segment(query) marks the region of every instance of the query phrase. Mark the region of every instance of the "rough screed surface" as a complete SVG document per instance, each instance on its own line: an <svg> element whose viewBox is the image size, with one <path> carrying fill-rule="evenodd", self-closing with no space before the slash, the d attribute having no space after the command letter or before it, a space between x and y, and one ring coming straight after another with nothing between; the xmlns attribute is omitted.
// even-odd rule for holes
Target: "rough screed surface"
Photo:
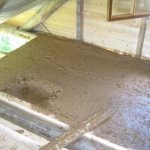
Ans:
<svg viewBox="0 0 150 150"><path fill-rule="evenodd" d="M77 121L84 120L98 111L103 109L105 111L112 106L117 112L115 116L101 127L95 130L95 134L117 144L137 150L150 150L150 62L116 54L95 47L69 40L46 35L39 35L39 37L4 58L0 60L0 90L4 91L33 104L33 108L45 112L52 112L58 115L62 115Z"/></svg>

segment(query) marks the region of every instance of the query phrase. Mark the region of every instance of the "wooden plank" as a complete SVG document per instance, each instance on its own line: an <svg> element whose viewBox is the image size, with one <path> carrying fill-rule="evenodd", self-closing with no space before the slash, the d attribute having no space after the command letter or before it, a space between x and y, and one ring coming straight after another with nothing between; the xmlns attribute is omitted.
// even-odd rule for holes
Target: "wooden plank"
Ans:
<svg viewBox="0 0 150 150"><path fill-rule="evenodd" d="M108 0L108 4L107 13L107 17L108 21L110 21L112 16L112 9L113 1L112 0Z"/></svg>
<svg viewBox="0 0 150 150"><path fill-rule="evenodd" d="M33 7L33 8L26 11L18 15L11 18L7 21L5 22L8 24L14 25L19 27L19 28L27 22L31 17L37 13L37 11L42 7L40 6L44 3L40 3L42 4L35 7Z"/></svg>
<svg viewBox="0 0 150 150"><path fill-rule="evenodd" d="M141 26L139 35L138 40L136 53L136 57L141 57L142 53L143 46L146 32L147 22L146 20L148 19L144 18L142 23Z"/></svg>
<svg viewBox="0 0 150 150"><path fill-rule="evenodd" d="M90 133L86 133L86 135L85 133L83 139L84 137L86 141L87 140L92 144L96 146L100 146L101 148L102 145L106 147L104 149L110 150L108 149L113 150L128 150L128 148L123 148L125 147L116 144L109 141L96 136L94 134Z"/></svg>
<svg viewBox="0 0 150 150"><path fill-rule="evenodd" d="M132 5L130 13L134 15L136 10L135 11L136 7L136 3L137 1L136 0L132 0L132 4L131 7Z"/></svg>
<svg viewBox="0 0 150 150"><path fill-rule="evenodd" d="M63 5L67 0L46 0L44 4L38 12L30 19L28 19L30 20L26 22L28 23L26 23L19 29L23 30L27 30L27 31L31 30L36 27L40 24L45 21L45 19L51 15Z"/></svg>
<svg viewBox="0 0 150 150"><path fill-rule="evenodd" d="M48 141L28 131L23 128L5 120L1 118L0 119L0 138L1 136L0 144L1 150L12 149L14 150L15 148L19 150L27 150L25 149L39 150L39 148L47 143L48 143ZM65 148L61 150L67 150ZM4 138L5 140L5 141L3 140Z"/></svg>
<svg viewBox="0 0 150 150"><path fill-rule="evenodd" d="M76 30L77 37L77 40L83 41L84 37L84 0L77 0L77 23L76 28L77 32Z"/></svg>
<svg viewBox="0 0 150 150"><path fill-rule="evenodd" d="M10 7L12 2L12 1L10 1L6 2L6 6L8 2L9 3L8 6L8 8L4 8L4 10L2 6L0 13L0 24L6 21L12 17L13 17L27 10L32 8L33 7L38 5L42 3L40 2L43 2L43 0L30 0L26 1L20 1L20 4L19 1L15 1L12 3L16 3L16 5L13 4L12 7Z"/></svg>
<svg viewBox="0 0 150 150"><path fill-rule="evenodd" d="M40 146L41 145L44 145L48 143L49 141L31 132L30 132L27 130L15 124L14 124L11 122L2 118L0 118L0 124L3 125L8 128L22 135L27 137L28 138L33 140L34 141L38 142Z"/></svg>
<svg viewBox="0 0 150 150"><path fill-rule="evenodd" d="M87 132L88 132L105 122L112 117L114 113L113 110L110 109L110 110L106 112L103 115L102 112L98 113L84 121L79 124L78 124L70 130L63 135L57 138L46 145L40 148L40 150L50 150L48 149L55 150L59 150L67 146L75 141L80 137Z"/></svg>
<svg viewBox="0 0 150 150"><path fill-rule="evenodd" d="M26 150L28 149L37 150L42 146L39 143L31 139L16 132L5 126L1 124L0 125L0 139L1 137L0 144L0 149L2 150L11 149L15 149Z"/></svg>
<svg viewBox="0 0 150 150"><path fill-rule="evenodd" d="M52 138L54 138L63 134L66 130L68 131L70 127L68 125L57 120L42 114L28 108L14 102L16 98L10 95L0 92L0 117L10 121L26 129L31 132L40 136L48 140L49 140Z"/></svg>
<svg viewBox="0 0 150 150"><path fill-rule="evenodd" d="M36 38L36 34L31 33L19 30L19 28L18 30L16 26L15 26L3 23L4 24L0 24L0 32L6 32L10 34L12 34L18 36L27 40L31 40L35 38Z"/></svg>

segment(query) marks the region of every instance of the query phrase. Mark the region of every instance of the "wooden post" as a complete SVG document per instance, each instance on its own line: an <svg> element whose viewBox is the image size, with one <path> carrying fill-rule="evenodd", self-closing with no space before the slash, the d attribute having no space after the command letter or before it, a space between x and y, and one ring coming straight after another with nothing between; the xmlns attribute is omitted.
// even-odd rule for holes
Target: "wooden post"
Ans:
<svg viewBox="0 0 150 150"><path fill-rule="evenodd" d="M77 21L76 28L76 32L77 38L76 36L77 40L82 41L84 40L84 0L77 0L77 19L76 23Z"/></svg>
<svg viewBox="0 0 150 150"><path fill-rule="evenodd" d="M42 8L30 19L19 29L24 30L28 31L31 30L36 27L44 21L46 20L44 19L46 19L63 5L67 0L46 0L43 6L44 7L40 7Z"/></svg>
<svg viewBox="0 0 150 150"><path fill-rule="evenodd" d="M132 0L132 5L130 13L133 15L135 14L136 7L136 3L137 1L136 0Z"/></svg>
<svg viewBox="0 0 150 150"><path fill-rule="evenodd" d="M112 9L113 1L112 0L108 0L107 13L107 20L110 21L112 16Z"/></svg>
<svg viewBox="0 0 150 150"><path fill-rule="evenodd" d="M146 32L147 23L146 22L146 18L143 18L142 21L141 28L140 26L140 31L138 39L137 48L136 53L136 57L141 57L142 53L143 46Z"/></svg>

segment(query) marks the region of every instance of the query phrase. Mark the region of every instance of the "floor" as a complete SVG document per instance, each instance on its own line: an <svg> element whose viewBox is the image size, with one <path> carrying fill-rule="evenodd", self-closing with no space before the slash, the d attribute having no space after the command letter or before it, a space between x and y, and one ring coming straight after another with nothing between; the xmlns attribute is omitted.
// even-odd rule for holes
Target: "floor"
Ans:
<svg viewBox="0 0 150 150"><path fill-rule="evenodd" d="M62 38L46 35L39 35L39 37L0 60L0 90L8 93L26 101L32 103L33 108L45 114L51 112L56 114L57 117L62 116L72 122L81 122L99 111L105 111L112 107L117 113L107 122L93 131L95 135L127 148L135 150L150 150L150 61L141 60L127 56L119 55L93 46Z"/></svg>

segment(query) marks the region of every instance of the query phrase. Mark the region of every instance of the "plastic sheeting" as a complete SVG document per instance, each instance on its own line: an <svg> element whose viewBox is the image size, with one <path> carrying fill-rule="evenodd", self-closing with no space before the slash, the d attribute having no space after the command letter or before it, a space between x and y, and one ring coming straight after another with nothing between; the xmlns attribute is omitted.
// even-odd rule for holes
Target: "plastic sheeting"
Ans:
<svg viewBox="0 0 150 150"><path fill-rule="evenodd" d="M28 42L26 39L7 33L3 32L0 32L0 52L4 53L8 53L18 48Z"/></svg>

